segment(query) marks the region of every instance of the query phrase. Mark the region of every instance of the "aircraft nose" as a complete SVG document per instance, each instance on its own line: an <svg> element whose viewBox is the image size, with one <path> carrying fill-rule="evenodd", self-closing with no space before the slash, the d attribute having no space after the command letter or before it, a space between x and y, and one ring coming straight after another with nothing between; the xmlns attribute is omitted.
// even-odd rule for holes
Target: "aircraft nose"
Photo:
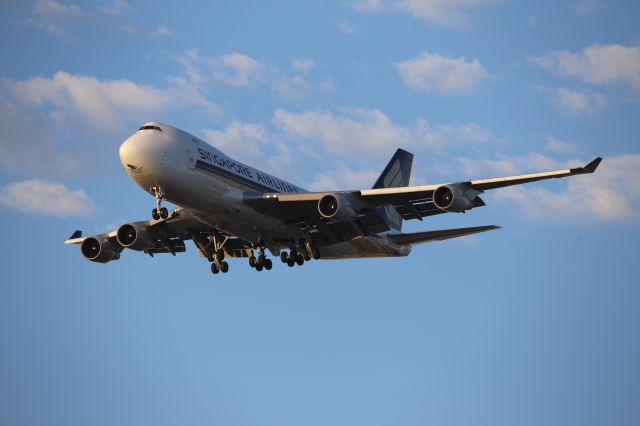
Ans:
<svg viewBox="0 0 640 426"><path fill-rule="evenodd" d="M138 145L135 140L135 134L125 140L120 146L119 151L119 156L123 165L127 169L134 169L140 166L137 162L138 162Z"/></svg>

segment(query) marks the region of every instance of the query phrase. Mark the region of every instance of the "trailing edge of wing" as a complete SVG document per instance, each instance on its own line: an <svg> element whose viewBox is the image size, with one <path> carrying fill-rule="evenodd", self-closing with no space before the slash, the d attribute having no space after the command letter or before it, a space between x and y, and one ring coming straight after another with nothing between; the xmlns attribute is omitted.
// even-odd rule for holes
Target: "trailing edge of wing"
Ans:
<svg viewBox="0 0 640 426"><path fill-rule="evenodd" d="M492 230L500 229L499 226L492 225L488 226L483 226L440 230L403 234L390 234L386 236L393 242L397 244L416 244L443 240L460 237Z"/></svg>

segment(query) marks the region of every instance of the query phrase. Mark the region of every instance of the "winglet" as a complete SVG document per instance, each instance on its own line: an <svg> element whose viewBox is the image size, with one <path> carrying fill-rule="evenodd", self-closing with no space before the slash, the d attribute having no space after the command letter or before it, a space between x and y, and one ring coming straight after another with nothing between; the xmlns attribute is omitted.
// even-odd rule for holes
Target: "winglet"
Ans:
<svg viewBox="0 0 640 426"><path fill-rule="evenodd" d="M587 171L585 172L591 173L595 172L597 168L602 160L602 157L597 157L587 165L583 168Z"/></svg>
<svg viewBox="0 0 640 426"><path fill-rule="evenodd" d="M80 230L76 230L69 238L69 239L73 239L82 237L82 231Z"/></svg>

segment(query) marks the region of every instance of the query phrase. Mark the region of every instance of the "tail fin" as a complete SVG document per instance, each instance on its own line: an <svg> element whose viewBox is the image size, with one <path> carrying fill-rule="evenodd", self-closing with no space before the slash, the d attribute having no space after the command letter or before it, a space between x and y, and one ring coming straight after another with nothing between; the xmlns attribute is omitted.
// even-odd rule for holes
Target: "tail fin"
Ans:
<svg viewBox="0 0 640 426"><path fill-rule="evenodd" d="M410 178L414 155L404 150L399 148L389 162L375 183L372 189L380 188L384 188L408 186ZM392 205L378 208L378 212L388 225L391 228L397 231L401 230L403 218Z"/></svg>

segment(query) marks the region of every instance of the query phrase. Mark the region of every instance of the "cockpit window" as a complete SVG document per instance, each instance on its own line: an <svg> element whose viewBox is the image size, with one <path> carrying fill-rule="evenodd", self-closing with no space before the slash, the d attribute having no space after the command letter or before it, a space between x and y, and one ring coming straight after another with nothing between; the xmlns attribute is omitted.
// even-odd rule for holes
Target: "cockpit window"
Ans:
<svg viewBox="0 0 640 426"><path fill-rule="evenodd" d="M144 130L153 130L162 131L162 130L159 126L149 125L145 125L141 127L140 126L139 131Z"/></svg>

